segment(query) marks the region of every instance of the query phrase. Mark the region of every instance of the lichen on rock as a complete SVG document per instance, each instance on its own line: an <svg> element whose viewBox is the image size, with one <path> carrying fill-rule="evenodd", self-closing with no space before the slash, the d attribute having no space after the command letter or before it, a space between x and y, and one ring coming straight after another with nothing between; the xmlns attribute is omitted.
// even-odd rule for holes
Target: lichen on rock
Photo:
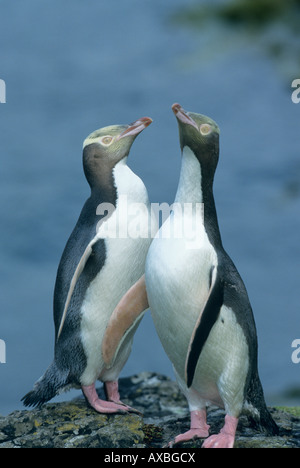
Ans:
<svg viewBox="0 0 300 468"><path fill-rule="evenodd" d="M160 448L164 446L178 434L189 429L189 414L186 401L175 382L164 376L146 372L132 377L120 379L120 389L123 401L141 412L143 416L132 413L121 415L100 415L87 405L83 397L61 403L49 403L41 407L32 410L16 411L5 417L0 417L0 448ZM238 428L235 448L300 448L300 408L271 408L272 415L280 428L280 437L269 437L253 428L245 416L241 417ZM217 408L209 408L208 419L212 433L219 431L224 421L224 412ZM184 443L179 446L187 448L201 448L202 440ZM98 394L103 398L103 390L99 389Z"/></svg>

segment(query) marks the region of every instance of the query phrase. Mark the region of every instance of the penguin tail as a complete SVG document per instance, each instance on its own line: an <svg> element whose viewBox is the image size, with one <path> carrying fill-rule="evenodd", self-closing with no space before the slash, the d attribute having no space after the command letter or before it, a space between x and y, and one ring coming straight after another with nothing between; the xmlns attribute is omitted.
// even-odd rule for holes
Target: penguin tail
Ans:
<svg viewBox="0 0 300 468"><path fill-rule="evenodd" d="M255 408L247 408L245 412L247 415L251 425L254 429L265 432L269 436L275 436L279 435L279 428L274 420L271 415L267 407L263 408Z"/></svg>
<svg viewBox="0 0 300 468"><path fill-rule="evenodd" d="M266 404L263 389L257 372L250 384L247 394L246 403L244 408L252 425L256 428L263 431L271 436L279 435L279 428L272 416Z"/></svg>
<svg viewBox="0 0 300 468"><path fill-rule="evenodd" d="M266 406L264 409L260 411L260 416L259 425L260 429L263 429L267 434L271 436L275 436L279 435L279 428L278 426L272 417Z"/></svg>
<svg viewBox="0 0 300 468"><path fill-rule="evenodd" d="M68 386L68 372L64 373L59 369L54 361L49 367L46 371L44 375L35 383L33 389L24 396L21 400L25 406L29 407L31 406L35 407L39 407L50 400L58 394Z"/></svg>

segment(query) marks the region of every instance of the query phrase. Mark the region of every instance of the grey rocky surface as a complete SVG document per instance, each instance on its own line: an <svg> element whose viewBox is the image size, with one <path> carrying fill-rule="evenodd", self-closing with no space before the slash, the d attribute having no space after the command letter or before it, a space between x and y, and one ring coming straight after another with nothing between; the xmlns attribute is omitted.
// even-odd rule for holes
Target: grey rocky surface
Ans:
<svg viewBox="0 0 300 468"><path fill-rule="evenodd" d="M163 447L178 434L189 429L189 414L186 401L179 390L176 383L166 377L152 373L144 373L120 380L120 391L123 401L141 412L143 416L133 413L121 415L102 415L97 413L87 405L83 397L61 403L49 403L38 409L16 411L5 417L0 417L0 448L159 448ZM280 435L276 437L271 437L253 428L246 417L242 416L238 427L235 448L300 448L300 408L271 408L272 415L280 428ZM211 407L208 413L208 422L211 427L211 434L219 431L223 424L225 414L222 410ZM183 443L177 447L192 448L200 448L202 444L200 440ZM105 398L101 387L99 391L100 396Z"/></svg>

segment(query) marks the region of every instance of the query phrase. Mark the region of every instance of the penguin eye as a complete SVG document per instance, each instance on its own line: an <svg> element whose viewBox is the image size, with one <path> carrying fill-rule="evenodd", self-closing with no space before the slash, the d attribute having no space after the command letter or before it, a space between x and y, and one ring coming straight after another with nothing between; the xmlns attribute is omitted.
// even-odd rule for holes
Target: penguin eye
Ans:
<svg viewBox="0 0 300 468"><path fill-rule="evenodd" d="M107 146L111 144L113 139L114 138L110 136L106 136L104 137L100 140L102 144L106 145Z"/></svg>
<svg viewBox="0 0 300 468"><path fill-rule="evenodd" d="M211 133L212 129L211 125L207 124L202 124L200 127L200 133L205 136Z"/></svg>

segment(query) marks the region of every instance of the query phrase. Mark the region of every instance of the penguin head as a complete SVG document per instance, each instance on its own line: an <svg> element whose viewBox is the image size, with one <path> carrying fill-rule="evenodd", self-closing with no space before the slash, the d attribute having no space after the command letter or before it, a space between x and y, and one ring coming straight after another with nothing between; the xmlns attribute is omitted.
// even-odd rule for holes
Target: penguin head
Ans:
<svg viewBox="0 0 300 468"><path fill-rule="evenodd" d="M213 177L215 171L218 163L219 153L219 139L220 131L218 125L213 120L206 116L199 114L185 111L177 102L171 107L178 121L181 149L183 150L186 146L190 148L198 159L202 169Z"/></svg>
<svg viewBox="0 0 300 468"><path fill-rule="evenodd" d="M136 137L147 127L152 123L152 118L144 117L128 125L118 125L108 126L95 131L88 136L84 141L83 146L83 164L86 177L91 187L100 183L106 177L108 172L111 173L116 164L128 156L132 145Z"/></svg>

